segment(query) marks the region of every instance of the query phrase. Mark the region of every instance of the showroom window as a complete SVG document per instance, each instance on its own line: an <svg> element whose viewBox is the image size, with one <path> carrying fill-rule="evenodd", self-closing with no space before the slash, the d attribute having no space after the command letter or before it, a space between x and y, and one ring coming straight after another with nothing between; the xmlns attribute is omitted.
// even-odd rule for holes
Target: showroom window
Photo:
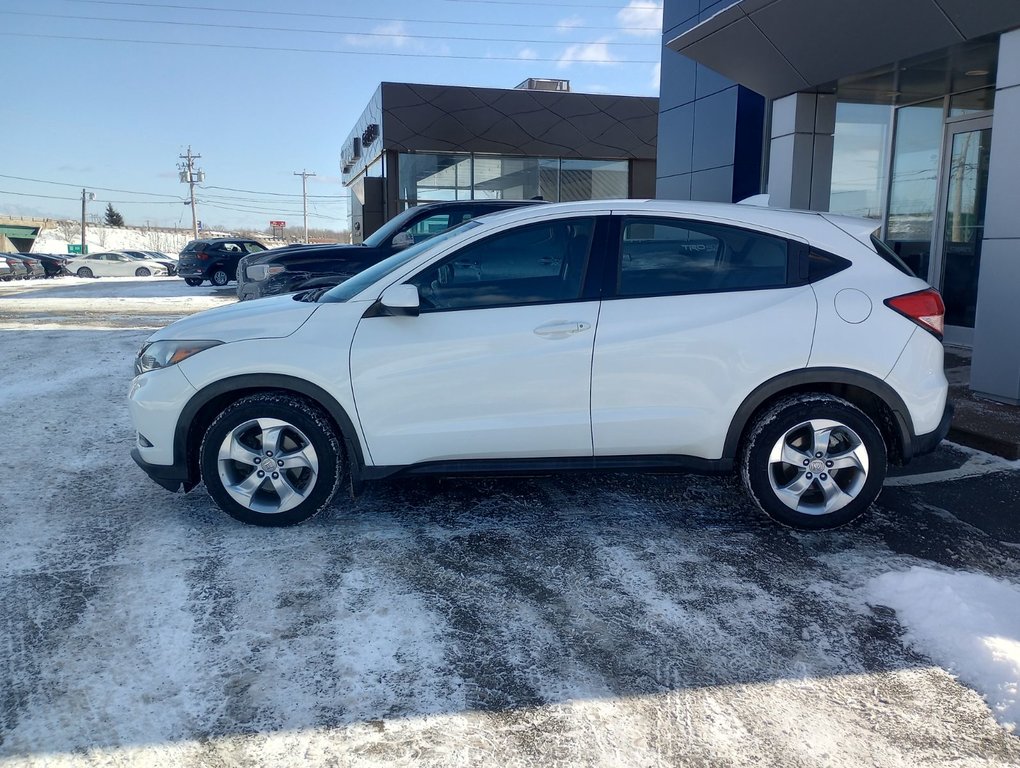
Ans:
<svg viewBox="0 0 1020 768"><path fill-rule="evenodd" d="M745 230L697 222L630 217L623 220L620 270L618 278L618 296L650 296L719 291L773 288L786 286L787 278L788 246L784 239Z"/></svg>
<svg viewBox="0 0 1020 768"><path fill-rule="evenodd" d="M421 272L408 282L418 287L423 312L440 310L463 309L569 301L580 297L595 221L590 218L576 218L522 226L466 246L451 256Z"/></svg>
<svg viewBox="0 0 1020 768"><path fill-rule="evenodd" d="M475 199L501 199L514 200L538 198L552 202L596 199L627 198L629 189L629 161L547 158L476 154L401 153L398 158L400 211L424 202Z"/></svg>

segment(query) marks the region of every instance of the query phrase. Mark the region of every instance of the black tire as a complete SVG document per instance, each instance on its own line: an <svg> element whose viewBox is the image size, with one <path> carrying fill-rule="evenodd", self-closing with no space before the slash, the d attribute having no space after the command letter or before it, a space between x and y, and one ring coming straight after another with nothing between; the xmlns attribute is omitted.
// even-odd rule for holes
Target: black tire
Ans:
<svg viewBox="0 0 1020 768"><path fill-rule="evenodd" d="M190 278L185 278L186 285L193 287L198 287L203 283L203 279L199 278L192 278L188 277Z"/></svg>
<svg viewBox="0 0 1020 768"><path fill-rule="evenodd" d="M766 409L750 426L744 440L740 458L740 471L745 486L754 501L772 519L795 528L821 530L842 526L861 516L879 496L887 472L887 451L884 438L872 419L854 405L839 397L821 393L806 393L782 399Z"/></svg>
<svg viewBox="0 0 1020 768"><path fill-rule="evenodd" d="M346 464L342 441L332 422L318 406L298 397L277 393L262 393L248 396L228 406L210 425L202 440L199 459L202 476L210 495L225 512L241 522L262 526L289 526L308 520L328 505L346 476ZM306 452L310 446L316 462L303 468L279 469L282 479L277 478L277 466L256 478L258 470L269 462L279 461ZM280 431L276 454L264 453L266 432L254 420L270 420ZM285 483L288 490L296 490L304 498L293 507L283 508L283 495L274 490L278 483ZM246 461L235 461L224 454L232 444L258 457L250 464ZM240 503L235 495L243 483L258 483L247 504Z"/></svg>
<svg viewBox="0 0 1020 768"><path fill-rule="evenodd" d="M87 267L80 267L76 273L79 278L93 278L94 275L91 269Z"/></svg>
<svg viewBox="0 0 1020 768"><path fill-rule="evenodd" d="M226 285L230 280L230 275L222 266L217 266L210 275L210 280L214 286L221 287Z"/></svg>
<svg viewBox="0 0 1020 768"><path fill-rule="evenodd" d="M144 267L140 267L135 270L135 276L144 277L151 276L151 272L148 268Z"/></svg>

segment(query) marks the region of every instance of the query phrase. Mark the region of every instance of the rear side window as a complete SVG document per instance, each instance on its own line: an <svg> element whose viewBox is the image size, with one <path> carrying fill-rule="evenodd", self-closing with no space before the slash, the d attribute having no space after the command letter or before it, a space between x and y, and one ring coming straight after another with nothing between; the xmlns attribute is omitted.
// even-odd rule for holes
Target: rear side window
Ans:
<svg viewBox="0 0 1020 768"><path fill-rule="evenodd" d="M619 296L648 296L773 288L784 287L787 283L789 253L787 240L762 233L708 223L643 217L626 217L623 221L617 291Z"/></svg>
<svg viewBox="0 0 1020 768"><path fill-rule="evenodd" d="M248 253L257 253L267 250L261 244L254 242L247 242L243 244L245 248Z"/></svg>
<svg viewBox="0 0 1020 768"><path fill-rule="evenodd" d="M888 263L903 273L912 277L916 276L910 268L889 245L879 238L876 231L870 238L875 249L879 256Z"/></svg>

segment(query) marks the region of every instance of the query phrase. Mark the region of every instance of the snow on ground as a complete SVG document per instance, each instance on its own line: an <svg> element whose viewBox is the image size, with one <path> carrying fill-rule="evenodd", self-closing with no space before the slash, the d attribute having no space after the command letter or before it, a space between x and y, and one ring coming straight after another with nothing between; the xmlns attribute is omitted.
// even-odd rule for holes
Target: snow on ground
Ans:
<svg viewBox="0 0 1020 768"><path fill-rule="evenodd" d="M887 573L875 579L870 586L870 597L873 603L892 607L907 630L906 639L913 646L981 692L1002 724L1012 732L1020 721L1020 587L978 573L950 572L915 566L906 571Z"/></svg>
<svg viewBox="0 0 1020 768"><path fill-rule="evenodd" d="M945 542L961 568L1020 580L1014 550L909 500L917 488L894 488L865 523L840 532L797 534L762 520L732 477L582 475L494 480L397 480L371 485L355 501L345 497L306 525L280 531L242 526L218 510L202 489L171 495L150 482L127 456L134 440L125 401L134 355L152 326L230 298L230 292L152 278L28 283L0 295L0 400L4 408L0 516L0 758L1 766L202 766L216 765L633 766L1017 766L1020 740L997 724L983 698L908 641L892 610L868 605L870 579L928 561L892 550L891 542Z"/></svg>
<svg viewBox="0 0 1020 768"><path fill-rule="evenodd" d="M109 227L90 223L86 228L86 242L91 253L124 249L153 250L176 256L192 237L191 229L171 230ZM45 226L31 248L36 253L68 254L67 244L80 244L80 227L73 222L62 222L60 226Z"/></svg>

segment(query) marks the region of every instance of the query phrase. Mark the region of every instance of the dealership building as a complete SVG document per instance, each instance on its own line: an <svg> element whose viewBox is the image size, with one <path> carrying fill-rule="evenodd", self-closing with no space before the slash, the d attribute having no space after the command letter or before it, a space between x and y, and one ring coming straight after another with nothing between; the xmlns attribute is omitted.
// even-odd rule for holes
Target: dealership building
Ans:
<svg viewBox="0 0 1020 768"><path fill-rule="evenodd" d="M1004 403L1020 404L1020 126L1020 1L1002 0L664 0L656 197L734 202L767 191L770 205L831 211L874 218L884 237L914 270L942 292L946 303L947 343L973 347L971 388Z"/></svg>
<svg viewBox="0 0 1020 768"><path fill-rule="evenodd" d="M390 83L381 83L341 148L343 183L352 190L352 238L358 243L387 220L408 207L429 201L483 199L539 199L562 201L654 196L656 136L659 109L657 98L572 93L566 80L529 79L512 89Z"/></svg>

